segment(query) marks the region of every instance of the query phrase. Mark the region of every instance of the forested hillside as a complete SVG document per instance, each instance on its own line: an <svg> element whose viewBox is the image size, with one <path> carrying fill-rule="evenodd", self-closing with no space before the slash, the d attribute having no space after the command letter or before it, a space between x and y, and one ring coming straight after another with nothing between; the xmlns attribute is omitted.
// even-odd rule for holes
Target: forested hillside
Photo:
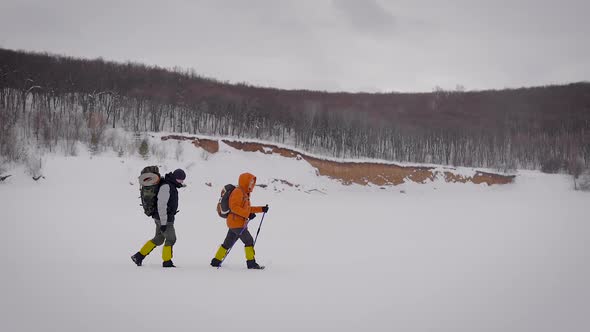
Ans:
<svg viewBox="0 0 590 332"><path fill-rule="evenodd" d="M253 138L285 144L314 153L333 157L356 158L373 158L389 160L504 169L525 168L542 168L548 171L556 171L574 163L588 166L590 162L590 83L489 91L446 91L438 89L430 93L330 93L318 91L292 91L255 87L244 84L234 85L199 76L193 71L178 69L171 70L132 63L112 63L101 59L87 60L47 54L31 53L0 49L0 154L12 161L23 154L16 142L25 142L49 149L62 145L68 147L80 140L98 148L102 143L105 128L123 128L133 132L159 131Z"/></svg>

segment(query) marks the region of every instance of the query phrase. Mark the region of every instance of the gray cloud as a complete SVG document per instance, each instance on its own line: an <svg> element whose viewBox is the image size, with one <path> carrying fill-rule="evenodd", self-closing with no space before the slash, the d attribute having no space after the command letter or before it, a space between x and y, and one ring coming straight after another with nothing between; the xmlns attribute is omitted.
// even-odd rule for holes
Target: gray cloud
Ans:
<svg viewBox="0 0 590 332"><path fill-rule="evenodd" d="M590 2L577 0L551 1L516 0L500 4L474 0L436 1L432 0L364 1L342 0L228 0L224 1L180 0L165 2L153 0L107 0L86 2L70 0L3 0L0 4L0 47L41 51L91 58L101 56L108 60L141 62L169 67L193 68L203 75L229 81L291 89L395 91L430 91L436 86L452 88L461 83L468 89L501 88L590 80L590 43L585 42L590 32L590 22L585 16L590 10Z"/></svg>
<svg viewBox="0 0 590 332"><path fill-rule="evenodd" d="M354 28L360 32L375 36L389 35L395 31L396 19L393 14L383 7L375 0L333 0L333 6Z"/></svg>

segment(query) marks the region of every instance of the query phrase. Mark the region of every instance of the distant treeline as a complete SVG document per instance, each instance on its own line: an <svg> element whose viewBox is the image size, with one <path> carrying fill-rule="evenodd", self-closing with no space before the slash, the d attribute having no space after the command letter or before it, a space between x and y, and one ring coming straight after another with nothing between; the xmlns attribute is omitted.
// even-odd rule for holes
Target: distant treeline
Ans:
<svg viewBox="0 0 590 332"><path fill-rule="evenodd" d="M471 92L436 90L431 93L332 93L302 90L292 91L226 83L202 77L191 71L178 69L170 70L138 64L108 62L101 59L87 60L61 56L0 49L0 155L10 156L13 140L33 141L50 149L62 141L73 143L80 140L99 145L105 128L122 128L134 132L165 131L262 139L287 144L310 152L334 157L357 158L376 158L388 160L507 169L522 168L561 168L573 160L588 166L590 162L590 83L574 83L569 85Z"/></svg>

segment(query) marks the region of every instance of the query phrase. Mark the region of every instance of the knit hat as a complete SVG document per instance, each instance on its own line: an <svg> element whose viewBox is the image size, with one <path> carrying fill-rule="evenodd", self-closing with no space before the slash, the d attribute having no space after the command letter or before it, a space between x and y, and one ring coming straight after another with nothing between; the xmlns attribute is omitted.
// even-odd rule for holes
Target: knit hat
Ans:
<svg viewBox="0 0 590 332"><path fill-rule="evenodd" d="M174 178L177 180L184 180L186 179L186 175L184 171L181 169L176 169L173 173Z"/></svg>

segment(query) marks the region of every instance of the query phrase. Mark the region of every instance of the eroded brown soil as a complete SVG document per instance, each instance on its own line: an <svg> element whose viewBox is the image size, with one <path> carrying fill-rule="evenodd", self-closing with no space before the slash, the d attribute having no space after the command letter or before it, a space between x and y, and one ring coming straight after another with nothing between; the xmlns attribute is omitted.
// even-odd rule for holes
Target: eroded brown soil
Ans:
<svg viewBox="0 0 590 332"><path fill-rule="evenodd" d="M194 137L189 137L177 135L167 135L169 136L164 136L160 139L165 140L173 139L180 140L192 140L192 144L197 147L201 147L206 151L210 153L215 153L219 151L219 142L216 140L205 139Z"/></svg>
<svg viewBox="0 0 590 332"><path fill-rule="evenodd" d="M354 183L364 185L370 184L379 185L398 185L408 181L419 183L424 183L432 181L440 175L447 182L455 182L480 184L484 182L488 185L513 183L514 176L505 175L476 171L474 176L467 176L453 173L452 169L446 170L442 172L432 167L404 166L393 164L362 162L341 162L321 159L305 155L295 151L273 145L249 142L241 142L222 140L222 142L235 149L250 152L259 152L267 154L277 154L289 158L303 159L317 169L319 175L328 177L338 180L347 185ZM192 140L194 145L202 148L211 153L219 152L219 144L218 140L201 139L197 137L187 137L176 135L162 137L162 140L174 139L183 140Z"/></svg>

